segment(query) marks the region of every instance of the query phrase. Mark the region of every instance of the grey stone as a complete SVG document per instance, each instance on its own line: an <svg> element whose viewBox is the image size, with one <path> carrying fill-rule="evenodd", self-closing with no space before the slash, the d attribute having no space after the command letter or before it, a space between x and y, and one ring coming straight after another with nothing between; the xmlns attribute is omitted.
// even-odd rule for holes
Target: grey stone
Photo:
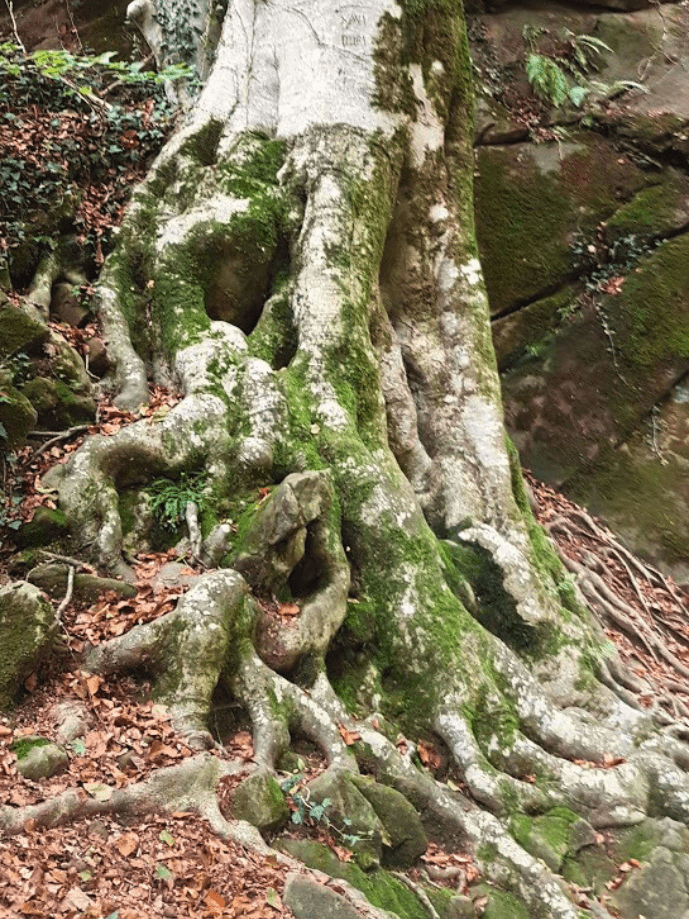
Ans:
<svg viewBox="0 0 689 919"><path fill-rule="evenodd" d="M290 873L287 877L283 900L298 919L364 919L368 916L372 919L392 919L389 913L366 904L365 912L361 912L342 895L312 878L302 874Z"/></svg>
<svg viewBox="0 0 689 919"><path fill-rule="evenodd" d="M276 780L265 772L257 772L244 780L235 790L232 797L231 809L233 818L246 821L261 830L269 831L277 829L285 823L289 815L289 811L283 794Z"/></svg>
<svg viewBox="0 0 689 919"><path fill-rule="evenodd" d="M35 781L48 778L67 768L69 760L65 751L55 743L49 743L32 746L25 755L17 759L17 769L25 778Z"/></svg>
<svg viewBox="0 0 689 919"><path fill-rule="evenodd" d="M684 865L677 864L685 858L662 846L658 846L653 853L650 863L630 873L624 883L614 894L614 903L626 917L642 915L647 919L685 919L689 914L689 894L687 889Z"/></svg>
<svg viewBox="0 0 689 919"><path fill-rule="evenodd" d="M57 737L60 742L67 744L84 735L88 727L89 715L83 703L69 701L56 704L52 710L52 718L57 727Z"/></svg>

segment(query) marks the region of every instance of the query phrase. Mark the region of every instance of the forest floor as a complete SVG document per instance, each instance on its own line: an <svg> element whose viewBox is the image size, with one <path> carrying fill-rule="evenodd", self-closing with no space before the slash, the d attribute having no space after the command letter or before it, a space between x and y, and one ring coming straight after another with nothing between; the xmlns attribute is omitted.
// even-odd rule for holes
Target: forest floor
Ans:
<svg viewBox="0 0 689 919"><path fill-rule="evenodd" d="M0 802L18 806L41 802L73 787L103 801L117 789L145 780L153 770L178 763L194 754L172 728L167 711L152 701L147 683L128 678L105 680L81 670L79 657L87 644L96 644L171 611L200 571L175 548L138 554L134 560L136 596L126 599L111 592L88 604L70 600L63 606L60 648L47 665L26 680L23 699L15 712L0 719ZM0 839L0 916L41 915L111 917L222 916L260 919L292 915L280 899L288 866L273 856L263 857L218 838L197 814L183 812L124 821L106 816L46 830L27 823L22 834ZM686 594L674 582L631 556L610 532L583 510L526 473L538 521L550 532L564 561L576 570L579 583L593 574L604 603L599 611L607 635L632 673L648 688L637 699L648 707L660 703L671 718L684 718L689 710L689 685L677 667L689 666L689 632ZM4 463L5 537L0 553L0 584L24 575L23 558L11 544L12 522L28 522L40 506L54 507L53 494L41 486L41 478L53 464L66 462L85 436L97 433L108 437L137 417L101 402L97 422L58 439L41 434ZM86 732L70 744L68 764L61 773L36 783L18 773L14 747L31 736L54 740L66 705L83 714ZM220 744L214 754L249 768L254 754L249 726L238 710L225 702L214 709L212 728ZM425 857L430 864L461 867L454 881L467 893L478 875L468 855L431 848ZM352 857L323 827L308 819L303 827L288 825L290 834L317 836L343 859ZM415 738L424 768L440 775L445 758L441 747ZM319 754L307 745L301 750L306 765L298 780L305 782L325 766ZM146 413L166 412L178 397L157 387ZM221 789L221 810L230 818L233 783L233 775ZM62 333L74 340L75 330L65 325ZM622 865L619 880L634 866Z"/></svg>

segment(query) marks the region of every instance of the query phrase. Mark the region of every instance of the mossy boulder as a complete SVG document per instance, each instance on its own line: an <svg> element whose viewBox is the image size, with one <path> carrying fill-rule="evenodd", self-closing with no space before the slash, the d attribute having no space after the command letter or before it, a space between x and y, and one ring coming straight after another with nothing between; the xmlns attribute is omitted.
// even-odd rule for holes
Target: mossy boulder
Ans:
<svg viewBox="0 0 689 919"><path fill-rule="evenodd" d="M511 819L510 829L515 839L526 851L545 862L552 871L559 872L565 857L573 848L572 830L577 828L577 824L586 823L572 812L564 808L555 808L547 814L533 818L523 814L516 815ZM580 827L573 837L581 834Z"/></svg>
<svg viewBox="0 0 689 919"><path fill-rule="evenodd" d="M58 630L58 625L53 608L38 588L26 582L16 582L0 590L0 710L9 707L22 683L36 668L50 649Z"/></svg>
<svg viewBox="0 0 689 919"><path fill-rule="evenodd" d="M34 781L49 778L67 768L69 761L68 755L62 747L44 738L38 737L23 738L15 745L17 757L17 770L25 778Z"/></svg>
<svg viewBox="0 0 689 919"><path fill-rule="evenodd" d="M15 449L23 445L29 432L33 429L37 420L37 414L28 399L7 381L7 375L1 375L0 380L0 422L4 429L4 436L0 438L0 448L5 447L11 449Z"/></svg>
<svg viewBox="0 0 689 919"><path fill-rule="evenodd" d="M326 804L328 819L349 836L357 838L351 847L357 861L365 870L380 865L383 843L389 844L391 840L383 823L379 818L374 808L367 798L355 785L349 773L339 773L328 770L309 783L309 800L316 804Z"/></svg>
<svg viewBox="0 0 689 919"><path fill-rule="evenodd" d="M61 510L38 506L31 521L22 525L13 536L16 545L21 548L44 546L67 535L68 529L65 515Z"/></svg>
<svg viewBox="0 0 689 919"><path fill-rule="evenodd" d="M90 395L75 391L66 383L58 379L38 377L23 385L21 393L29 400L37 413L39 423L43 428L61 430L72 426L91 422L95 419L96 409L95 401Z"/></svg>
<svg viewBox="0 0 689 919"><path fill-rule="evenodd" d="M411 866L427 849L428 841L418 813L406 798L394 789L380 784L371 778L352 774L351 781L369 802L384 826L389 840L383 847L383 862L385 866L405 869Z"/></svg>
<svg viewBox="0 0 689 919"><path fill-rule="evenodd" d="M287 821L289 812L284 796L277 781L271 776L264 772L257 772L242 781L233 793L231 809L233 818L246 821L263 831L272 831L277 829Z"/></svg>
<svg viewBox="0 0 689 919"><path fill-rule="evenodd" d="M313 869L333 877L342 879L361 892L373 906L387 911L402 919L428 919L428 912L415 893L400 880L384 869L363 870L352 862L343 862L326 846L310 840L286 838L277 841L278 847ZM441 919L457 919L454 910L465 909L466 903L456 903L456 894L450 890L428 887L425 892Z"/></svg>
<svg viewBox="0 0 689 919"><path fill-rule="evenodd" d="M30 316L20 308L7 302L0 306L0 327L2 331L0 338L0 357L6 357L22 351L32 350L48 337L49 332L48 327L37 319Z"/></svg>

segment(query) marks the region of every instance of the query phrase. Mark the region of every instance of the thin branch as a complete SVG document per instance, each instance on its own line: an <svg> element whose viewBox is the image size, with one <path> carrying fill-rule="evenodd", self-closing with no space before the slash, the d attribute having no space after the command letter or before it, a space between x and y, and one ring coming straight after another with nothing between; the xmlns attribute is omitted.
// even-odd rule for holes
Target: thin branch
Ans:
<svg viewBox="0 0 689 919"><path fill-rule="evenodd" d="M72 557L56 553L43 549L38 549L39 554L51 560L57 561L65 563L75 569L82 569L91 574L98 574L95 568L89 564Z"/></svg>
<svg viewBox="0 0 689 919"><path fill-rule="evenodd" d="M36 450L34 454L34 460L46 452L53 446L60 442L78 434L85 433L88 429L89 425L79 425L58 433ZM53 432L31 432L31 436L39 436L46 433L55 433Z"/></svg>
<svg viewBox="0 0 689 919"><path fill-rule="evenodd" d="M56 617L58 621L61 620L62 615L72 599L75 575L75 569L73 566L69 566L68 571L68 576L66 593L56 611Z"/></svg>
<svg viewBox="0 0 689 919"><path fill-rule="evenodd" d="M13 0L4 0L9 13L12 24L14 36L17 43L23 54L27 54L26 49L19 35L13 7Z"/></svg>

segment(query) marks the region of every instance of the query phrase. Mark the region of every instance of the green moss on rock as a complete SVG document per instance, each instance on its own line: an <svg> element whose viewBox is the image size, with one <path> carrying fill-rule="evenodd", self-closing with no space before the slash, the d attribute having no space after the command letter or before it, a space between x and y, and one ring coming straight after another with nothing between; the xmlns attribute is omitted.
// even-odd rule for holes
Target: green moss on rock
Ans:
<svg viewBox="0 0 689 919"><path fill-rule="evenodd" d="M59 628L53 609L38 588L25 582L16 582L0 590L0 710L9 707L16 693L26 678L38 665L42 658L49 650Z"/></svg>
<svg viewBox="0 0 689 919"><path fill-rule="evenodd" d="M15 543L21 548L44 546L66 535L68 531L66 516L62 511L42 506L37 508L31 521L21 526L14 536Z"/></svg>
<svg viewBox="0 0 689 919"><path fill-rule="evenodd" d="M6 302L0 308L0 326L2 333L0 340L0 357L8 356L35 347L48 336L48 327L40 322L31 318L19 308Z"/></svg>
<svg viewBox="0 0 689 919"><path fill-rule="evenodd" d="M489 895L487 904L483 914L483 919L530 919L529 914L524 904L511 894L503 891L492 890Z"/></svg>
<svg viewBox="0 0 689 919"><path fill-rule="evenodd" d="M0 438L0 451L4 447L11 449L15 449L23 445L28 434L36 424L37 414L29 400L10 384L0 379L0 423L4 429L5 435Z"/></svg>
<svg viewBox="0 0 689 919"><path fill-rule="evenodd" d="M38 423L48 429L61 430L72 426L90 422L95 419L96 409L95 401L90 396L76 393L70 386L58 379L38 377L23 385L21 392L32 404L38 414Z"/></svg>
<svg viewBox="0 0 689 919"><path fill-rule="evenodd" d="M355 864L342 862L326 847L319 843L305 840L285 839L279 841L280 847L303 862L309 867L323 872L334 878L341 878L363 893L373 906L393 913L402 919L428 919L428 912L413 891L400 881L383 869L364 872ZM436 888L427 888L426 892L434 907L442 919L448 917L453 894L450 890L440 890Z"/></svg>
<svg viewBox="0 0 689 919"><path fill-rule="evenodd" d="M233 819L244 820L263 831L272 831L277 829L287 821L289 812L284 796L277 781L271 776L263 772L257 772L242 781L240 785L233 791L231 810Z"/></svg>

